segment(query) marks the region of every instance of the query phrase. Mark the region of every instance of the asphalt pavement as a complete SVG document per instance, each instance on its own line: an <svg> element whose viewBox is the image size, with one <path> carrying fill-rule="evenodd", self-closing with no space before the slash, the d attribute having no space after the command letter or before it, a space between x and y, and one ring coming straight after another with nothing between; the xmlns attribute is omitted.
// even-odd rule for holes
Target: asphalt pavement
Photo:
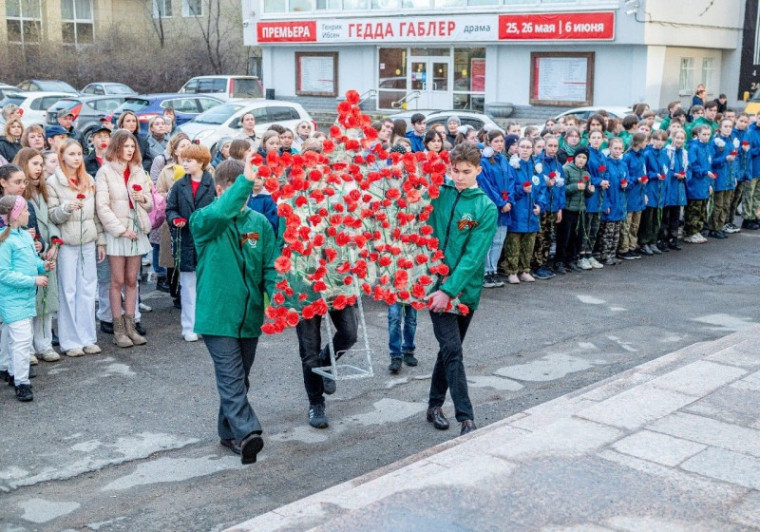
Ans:
<svg viewBox="0 0 760 532"><path fill-rule="evenodd" d="M326 400L330 429L309 428L295 332L261 338L249 396L264 427L265 446L257 464L242 467L238 458L219 446L215 428L218 403L211 363L202 343L187 344L180 338L179 315L165 294L146 292L145 301L155 309L143 318L149 341L148 346L118 351L103 337L104 354L38 365L34 403L19 404L9 388L0 389L0 530L220 530L408 457L456 437L457 431L436 431L423 419L436 345L428 316L420 314L417 338L420 365L389 376L385 308L376 302L365 301L369 341L373 351L375 377L338 383L338 392ZM697 342L716 339L760 322L760 233L744 232L729 238L602 270L486 291L465 343L465 363L478 425L482 427ZM443 408L452 416L450 403Z"/></svg>

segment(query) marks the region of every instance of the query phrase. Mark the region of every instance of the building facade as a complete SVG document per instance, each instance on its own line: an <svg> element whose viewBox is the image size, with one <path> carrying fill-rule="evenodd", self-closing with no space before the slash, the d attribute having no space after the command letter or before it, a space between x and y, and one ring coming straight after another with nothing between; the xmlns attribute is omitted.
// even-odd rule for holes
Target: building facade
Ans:
<svg viewBox="0 0 760 532"><path fill-rule="evenodd" d="M326 108L350 88L370 96L370 106L386 112L405 106L409 109L472 109L481 111L504 101L513 104L520 114L581 105L626 106L643 101L657 109L678 98L688 105L697 83L705 83L711 99L724 91L735 104L738 94L740 54L744 16L745 0L542 0L243 0L244 44L261 46L263 83L279 98L307 99L313 107L323 102Z"/></svg>

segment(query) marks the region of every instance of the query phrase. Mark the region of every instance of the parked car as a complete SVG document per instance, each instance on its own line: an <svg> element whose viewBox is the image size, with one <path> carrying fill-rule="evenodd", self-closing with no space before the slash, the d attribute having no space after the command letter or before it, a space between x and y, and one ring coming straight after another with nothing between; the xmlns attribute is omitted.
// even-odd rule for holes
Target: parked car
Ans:
<svg viewBox="0 0 760 532"><path fill-rule="evenodd" d="M612 118L623 118L628 115L632 114L632 109L629 107L611 106L589 106L585 107L580 107L569 110L559 114L554 119L558 120L562 117L569 115L573 115L581 119L586 120L592 115L597 113L601 110L605 110Z"/></svg>
<svg viewBox="0 0 760 532"><path fill-rule="evenodd" d="M138 93L130 87L122 83L104 82L96 82L86 85L80 92L80 94L85 95L135 95Z"/></svg>
<svg viewBox="0 0 760 532"><path fill-rule="evenodd" d="M167 94L151 94L127 97L122 105L115 109L111 118L115 125L121 113L127 110L134 112L137 116L141 132L146 133L148 129L148 123L152 118L163 114L164 109L173 108L175 112L176 122L178 126L190 121L202 113L223 103L220 99L202 95L191 95L171 93Z"/></svg>
<svg viewBox="0 0 760 532"><path fill-rule="evenodd" d="M17 85L18 89L28 92L53 92L74 94L74 95L78 94L76 89L67 83L61 80L45 80L33 79L31 80L25 80Z"/></svg>
<svg viewBox="0 0 760 532"><path fill-rule="evenodd" d="M19 91L18 87L3 83L0 83L0 98L4 98L7 93L18 93Z"/></svg>
<svg viewBox="0 0 760 532"><path fill-rule="evenodd" d="M463 125L469 125L478 130L487 125L499 128L498 124L489 116L485 114L473 111L461 110L414 110L394 114L387 117L392 120L403 119L407 122L409 128L411 125L411 115L418 113L426 114L426 122L428 130L435 124L441 123L447 126L448 117L456 115Z"/></svg>
<svg viewBox="0 0 760 532"><path fill-rule="evenodd" d="M65 109L76 117L73 126L81 132L86 146L88 146L91 134L100 124L101 120L106 118L127 99L126 95L108 95L104 96L84 96L67 98L60 100L47 109L47 125L57 125L57 116L60 109Z"/></svg>
<svg viewBox="0 0 760 532"><path fill-rule="evenodd" d="M0 102L0 109L7 104L14 104L19 106L22 116L21 120L25 127L35 123L43 125L47 123L47 109L52 105L64 98L76 96L76 93L32 92L8 92Z"/></svg>
<svg viewBox="0 0 760 532"><path fill-rule="evenodd" d="M238 137L242 131L241 119L247 113L253 113L256 121L255 130L257 136L261 136L274 122L294 131L298 123L304 120L310 121L316 131L317 125L300 104L291 102L272 100L246 100L229 102L214 108L200 115L193 120L181 126L180 130L188 134L192 140L207 146L210 150L215 151L216 143L223 137Z"/></svg>
<svg viewBox="0 0 760 532"><path fill-rule="evenodd" d="M263 98L264 94L263 87L258 77L254 76L200 76L189 79L180 89L178 93L185 94L200 94L211 95L224 101L240 99L246 99Z"/></svg>

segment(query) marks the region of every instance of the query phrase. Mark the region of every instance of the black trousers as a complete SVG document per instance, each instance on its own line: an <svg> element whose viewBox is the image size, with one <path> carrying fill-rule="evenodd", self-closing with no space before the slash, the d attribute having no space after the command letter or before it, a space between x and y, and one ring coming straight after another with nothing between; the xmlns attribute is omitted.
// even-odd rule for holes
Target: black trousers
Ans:
<svg viewBox="0 0 760 532"><path fill-rule="evenodd" d="M304 383L308 399L310 404L324 404L324 384L321 376L313 372L312 368L329 365L329 344L322 347L321 330L322 316L317 315L310 319L300 321L296 328L299 344L299 352L301 359ZM333 339L333 345L337 359L356 343L358 326L358 310L354 305L343 309L330 311L329 316L336 329Z"/></svg>
<svg viewBox="0 0 760 532"><path fill-rule="evenodd" d="M583 236L580 224L580 213L576 211L563 210L561 223L557 225L557 239L555 257L554 259L555 263L564 263L576 260L581 246Z"/></svg>
<svg viewBox="0 0 760 532"><path fill-rule="evenodd" d="M466 316L447 313L430 312L434 333L439 344L439 349L432 376L429 398L429 407L439 407L443 405L447 390L450 391L451 397L455 407L457 421L474 420L474 414L469 395L463 360L463 352L462 345L468 328L473 316L473 311Z"/></svg>

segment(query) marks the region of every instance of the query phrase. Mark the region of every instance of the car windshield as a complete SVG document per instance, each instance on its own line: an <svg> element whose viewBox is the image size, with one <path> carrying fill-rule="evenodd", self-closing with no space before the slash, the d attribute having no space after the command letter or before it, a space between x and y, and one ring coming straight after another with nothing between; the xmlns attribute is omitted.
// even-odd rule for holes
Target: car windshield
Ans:
<svg viewBox="0 0 760 532"><path fill-rule="evenodd" d="M117 112L131 111L136 113L149 106L150 104L149 100L144 99L140 98L129 98L118 108Z"/></svg>
<svg viewBox="0 0 760 532"><path fill-rule="evenodd" d="M109 94L134 94L134 91L129 87L125 85L121 84L109 84L105 86Z"/></svg>
<svg viewBox="0 0 760 532"><path fill-rule="evenodd" d="M48 92L58 91L63 92L76 93L77 91L70 85L62 81L41 81L37 83L41 90Z"/></svg>
<svg viewBox="0 0 760 532"><path fill-rule="evenodd" d="M223 104L215 107L198 115L192 122L196 123L215 125L221 125L244 107L242 104Z"/></svg>
<svg viewBox="0 0 760 532"><path fill-rule="evenodd" d="M7 94L0 102L0 108L4 107L5 105L12 104L19 106L23 103L26 98L24 96L16 94Z"/></svg>

